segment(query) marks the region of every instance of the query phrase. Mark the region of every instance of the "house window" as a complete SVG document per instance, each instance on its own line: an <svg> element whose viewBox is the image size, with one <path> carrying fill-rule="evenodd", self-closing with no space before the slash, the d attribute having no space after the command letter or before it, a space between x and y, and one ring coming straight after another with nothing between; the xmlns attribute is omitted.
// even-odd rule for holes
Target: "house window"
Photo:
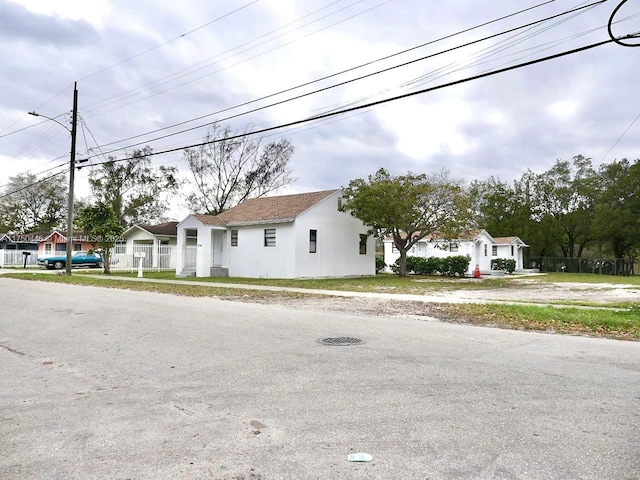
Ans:
<svg viewBox="0 0 640 480"><path fill-rule="evenodd" d="M82 244L78 243L77 244L73 244L73 251L78 251L82 250Z"/></svg>
<svg viewBox="0 0 640 480"><path fill-rule="evenodd" d="M458 244L453 242L452 241L449 245L449 250L452 252L458 252Z"/></svg>
<svg viewBox="0 0 640 480"><path fill-rule="evenodd" d="M498 254L498 249L497 245L493 245L492 248L492 256L497 256Z"/></svg>
<svg viewBox="0 0 640 480"><path fill-rule="evenodd" d="M393 242L392 245L392 253L398 253L398 250L395 244L395 242Z"/></svg>
<svg viewBox="0 0 640 480"><path fill-rule="evenodd" d="M126 254L126 242L117 242L114 244L113 253L114 255L121 254Z"/></svg>
<svg viewBox="0 0 640 480"><path fill-rule="evenodd" d="M368 235L364 234L360 234L359 237L360 238L359 243L359 252L362 256L367 254L367 241Z"/></svg>
<svg viewBox="0 0 640 480"><path fill-rule="evenodd" d="M317 251L317 230L310 230L309 233L309 253L316 253Z"/></svg>
<svg viewBox="0 0 640 480"><path fill-rule="evenodd" d="M267 247L275 247L276 245L276 230L275 228L272 228L268 229L264 229L264 246Z"/></svg>
<svg viewBox="0 0 640 480"><path fill-rule="evenodd" d="M45 253L51 253L52 249L52 245L51 243L47 243L44 245L44 249Z"/></svg>
<svg viewBox="0 0 640 480"><path fill-rule="evenodd" d="M511 245L511 255L513 258L514 254L514 247L515 246Z"/></svg>
<svg viewBox="0 0 640 480"><path fill-rule="evenodd" d="M487 244L484 244L484 256L486 257L488 253Z"/></svg>
<svg viewBox="0 0 640 480"><path fill-rule="evenodd" d="M238 230L236 229L232 229L231 232L231 246L233 247L237 247L238 245Z"/></svg>

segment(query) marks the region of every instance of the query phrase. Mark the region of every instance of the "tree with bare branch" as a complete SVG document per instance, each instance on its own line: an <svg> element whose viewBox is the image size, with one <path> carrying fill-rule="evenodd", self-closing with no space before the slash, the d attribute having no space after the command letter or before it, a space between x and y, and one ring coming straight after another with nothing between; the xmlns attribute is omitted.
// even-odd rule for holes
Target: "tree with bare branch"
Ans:
<svg viewBox="0 0 640 480"><path fill-rule="evenodd" d="M262 139L250 139L248 129L241 133L232 131L230 127L214 124L204 138L203 144L197 147L185 149L184 156L194 179L195 191L187 195L187 206L195 212L216 215L240 203L246 199L263 196L295 181L288 166L288 162L294 151L293 145L288 140L283 139L263 145Z"/></svg>

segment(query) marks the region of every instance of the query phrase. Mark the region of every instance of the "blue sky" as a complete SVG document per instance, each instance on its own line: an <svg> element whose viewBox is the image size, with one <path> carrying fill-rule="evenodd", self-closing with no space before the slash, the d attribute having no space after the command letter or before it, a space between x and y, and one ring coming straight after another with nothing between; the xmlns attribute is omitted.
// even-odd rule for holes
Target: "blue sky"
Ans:
<svg viewBox="0 0 640 480"><path fill-rule="evenodd" d="M3 63L0 97L0 189L11 175L23 172L40 173L68 161L69 136L60 126L26 114L33 110L68 123L74 82L78 81L80 123L78 138L78 157L93 155L89 163L104 161L102 154L120 157L140 143L157 151L198 143L206 133L207 123L216 120L237 130L268 128L328 111L383 100L606 40L608 18L619 2L608 1L565 16L490 39L483 39L591 2L533 1L452 2L443 0L247 0L175 2L0 0L0 50ZM290 164L297 181L283 193L335 188L385 167L393 173L431 172L446 168L455 177L471 180L496 176L509 181L529 169L541 173L556 161L582 153L597 164L623 158L637 159L640 146L640 103L636 102L640 72L640 50L609 44L576 54L295 127L276 130L264 136L264 141L287 137L297 148ZM637 2L628 2L618 12L613 30L618 35L640 31L640 11ZM154 164L174 165L189 178L180 152L153 157ZM78 196L88 195L85 168L76 176ZM187 213L176 198L171 213L179 219ZM315 93L311 92L365 75L369 77ZM310 95L275 106L268 105L304 94ZM308 83L285 94L270 95ZM190 127L185 133L158 138Z"/></svg>

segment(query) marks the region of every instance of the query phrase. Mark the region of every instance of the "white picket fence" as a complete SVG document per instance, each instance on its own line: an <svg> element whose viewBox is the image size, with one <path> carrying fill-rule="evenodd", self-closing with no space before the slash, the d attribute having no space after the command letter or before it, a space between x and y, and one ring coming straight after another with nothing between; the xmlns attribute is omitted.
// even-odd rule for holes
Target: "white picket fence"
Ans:
<svg viewBox="0 0 640 480"><path fill-rule="evenodd" d="M23 267L25 264L25 257L22 250L12 250L0 249L0 268L9 267ZM37 262L38 252L32 250L31 255L26 256L26 267L32 267L37 266Z"/></svg>
<svg viewBox="0 0 640 480"><path fill-rule="evenodd" d="M135 244L132 249L130 246L127 251L115 253L112 252L110 264L111 271L133 271L138 269L140 259L135 257L135 253L144 253L143 264L143 269L156 271L167 270L175 270L176 266L176 247L164 245L155 246L150 244ZM0 268L7 267L23 267L25 257L22 250L10 250L0 249ZM56 255L65 255L65 252L40 252L32 251L30 255L26 257L27 261L27 267L37 267L37 258ZM193 264L195 267L195 250L188 249L189 256L187 258L193 257Z"/></svg>
<svg viewBox="0 0 640 480"><path fill-rule="evenodd" d="M143 244L137 244L124 253L112 253L111 258L110 267L111 271L132 271L138 269L140 261L135 255L137 253L144 253L144 258L142 258L142 265L144 270L151 270L155 271L168 270L175 270L176 266L176 246L160 245L156 246Z"/></svg>

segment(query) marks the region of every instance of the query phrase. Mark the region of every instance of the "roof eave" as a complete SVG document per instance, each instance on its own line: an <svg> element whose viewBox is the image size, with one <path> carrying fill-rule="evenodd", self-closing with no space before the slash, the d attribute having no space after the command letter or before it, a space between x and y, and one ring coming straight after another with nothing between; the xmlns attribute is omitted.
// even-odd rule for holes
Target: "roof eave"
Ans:
<svg viewBox="0 0 640 480"><path fill-rule="evenodd" d="M232 221L226 222L227 227L244 226L250 226L271 224L292 223L296 220L293 216L289 218L275 219L258 220L244 221Z"/></svg>

